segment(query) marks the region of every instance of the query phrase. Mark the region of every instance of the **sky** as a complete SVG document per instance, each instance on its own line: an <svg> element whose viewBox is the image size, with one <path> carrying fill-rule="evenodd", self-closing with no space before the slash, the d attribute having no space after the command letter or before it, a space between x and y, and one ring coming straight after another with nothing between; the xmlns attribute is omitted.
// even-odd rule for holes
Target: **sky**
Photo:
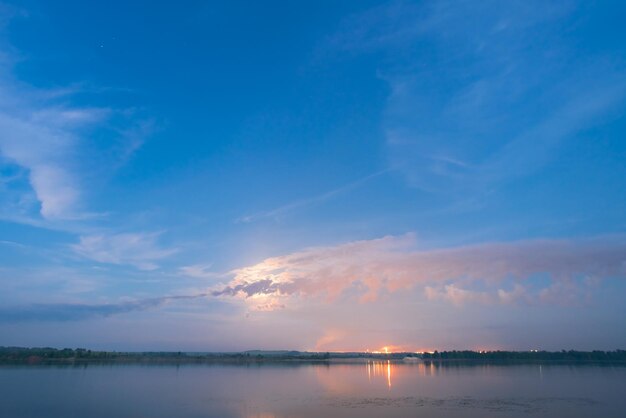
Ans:
<svg viewBox="0 0 626 418"><path fill-rule="evenodd" d="M469 349L626 349L626 30L624 1L297 1L160 2L132 0L99 2L26 0L0 2L0 345L70 347L117 350L234 351L257 349L288 349L325 351Z"/></svg>

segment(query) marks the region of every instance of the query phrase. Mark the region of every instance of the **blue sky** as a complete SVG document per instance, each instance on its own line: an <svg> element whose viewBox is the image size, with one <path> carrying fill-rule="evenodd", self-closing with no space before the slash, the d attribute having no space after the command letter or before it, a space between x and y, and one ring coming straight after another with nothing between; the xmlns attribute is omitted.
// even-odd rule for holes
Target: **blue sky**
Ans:
<svg viewBox="0 0 626 418"><path fill-rule="evenodd" d="M380 348L385 345L407 349L478 348L609 349L626 346L623 326L626 267L626 33L622 23L626 8L621 2L447 1L403 2L187 2L175 4L135 1L83 2L22 1L0 3L0 286L0 345L83 346L114 349L232 350L263 348L336 350Z"/></svg>

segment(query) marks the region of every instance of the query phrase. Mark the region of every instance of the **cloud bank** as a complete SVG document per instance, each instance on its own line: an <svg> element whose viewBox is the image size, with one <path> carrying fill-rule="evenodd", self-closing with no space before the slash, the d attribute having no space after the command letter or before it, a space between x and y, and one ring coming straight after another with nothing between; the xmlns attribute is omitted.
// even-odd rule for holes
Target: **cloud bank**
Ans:
<svg viewBox="0 0 626 418"><path fill-rule="evenodd" d="M345 298L367 303L393 293L418 288L428 300L445 300L456 304L471 303L568 303L578 300L601 279L626 277L626 239L622 236L583 240L535 240L482 244L452 248L420 250L413 234L402 236L391 236L328 247L313 248L282 256L269 258L257 264L235 270L233 280L223 287L212 292L213 296L238 297L260 306L265 306L283 299L287 302L299 299L318 298L330 302Z"/></svg>

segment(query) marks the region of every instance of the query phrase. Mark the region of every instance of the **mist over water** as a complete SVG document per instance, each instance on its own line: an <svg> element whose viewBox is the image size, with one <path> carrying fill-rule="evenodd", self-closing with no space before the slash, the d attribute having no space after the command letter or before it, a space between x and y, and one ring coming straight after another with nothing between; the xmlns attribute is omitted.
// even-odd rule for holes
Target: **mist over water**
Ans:
<svg viewBox="0 0 626 418"><path fill-rule="evenodd" d="M626 366L512 365L441 365L425 363L412 364L377 361L351 364L274 364L150 366L130 365L30 366L5 366L0 368L0 416L13 418L92 417L136 418L141 417L300 418L327 417L401 417L410 416L431 417L591 417L620 417L626 409Z"/></svg>

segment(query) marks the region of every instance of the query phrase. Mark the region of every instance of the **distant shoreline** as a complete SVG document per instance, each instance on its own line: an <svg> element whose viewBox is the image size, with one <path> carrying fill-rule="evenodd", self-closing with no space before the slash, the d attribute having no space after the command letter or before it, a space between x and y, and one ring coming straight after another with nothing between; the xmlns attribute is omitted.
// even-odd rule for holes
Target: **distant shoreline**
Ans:
<svg viewBox="0 0 626 418"><path fill-rule="evenodd" d="M287 365L346 365L367 364L368 359L363 358L354 360L344 359L317 360L311 359L285 359L269 358L248 360L204 358L199 359L187 358L168 359L164 358L123 358L99 360L93 359L68 358L64 359L7 360L0 360L0 367L13 365L30 366L77 366L100 365L104 366L111 365L152 365L157 366L208 365L232 365L241 366L278 364ZM531 365L583 365L626 366L626 361L602 361L540 360L469 360L450 359L446 360L425 360L418 362L407 362L400 360L388 360L392 364L398 364L415 365L420 364L428 366L432 364L437 367L494 365L496 366ZM369 359L369 361L381 362L385 360Z"/></svg>
<svg viewBox="0 0 626 418"><path fill-rule="evenodd" d="M95 351L84 349L27 348L19 347L0 347L0 365L69 365L110 364L178 365L183 364L253 364L272 363L295 364L342 364L376 362L439 365L470 365L493 364L507 365L520 364L581 364L626 365L626 350L584 352L571 350L554 352L542 351L473 351L469 350L420 353L403 352L385 353L351 352L259 351L211 353L187 352L121 352Z"/></svg>

